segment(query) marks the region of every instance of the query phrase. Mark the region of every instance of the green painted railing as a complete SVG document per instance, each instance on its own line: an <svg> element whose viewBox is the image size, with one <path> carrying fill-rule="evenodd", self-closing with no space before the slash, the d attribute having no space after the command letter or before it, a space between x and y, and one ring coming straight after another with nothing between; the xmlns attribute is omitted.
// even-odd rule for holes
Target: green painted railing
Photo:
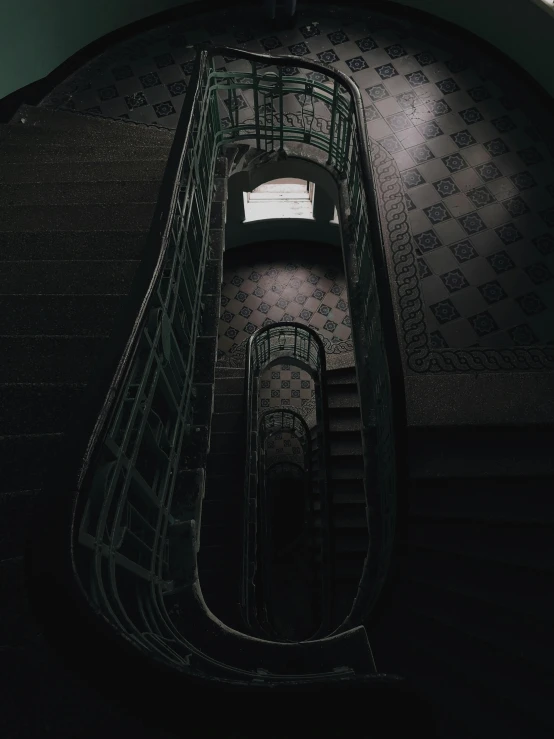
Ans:
<svg viewBox="0 0 554 739"><path fill-rule="evenodd" d="M396 336L368 152L363 109L358 87L344 74L299 57L273 57L227 48L204 48L199 50L167 165L145 253L128 304L97 384L91 390L64 456L65 472L55 471L41 510L53 520L46 534L40 520L36 527L34 568L48 574L51 587L67 574L58 596L93 614L98 632L112 633L154 660L190 673L190 655L202 656L202 649L183 636L165 601L191 574L183 564L184 551L195 561L194 546L183 545L183 532L194 545L198 520L198 501L190 502L189 491L176 488L190 438L194 398L195 343L200 331L202 283L206 261L216 159L222 145L246 140L269 152L290 142L310 144L325 152L328 164L347 191L349 212L342 201L345 252L364 424L376 408L377 426L366 428L367 490L373 514L370 520L372 551L366 570L364 600L358 602L360 613L369 611L386 577L394 526L395 490L395 438L393 434L393 398L389 360L398 369ZM310 364L319 361L317 342L285 330L283 347L281 330L261 333L251 347L258 367L276 351L291 352L290 341L297 342L293 350ZM244 60L245 72L217 72L215 58L222 54ZM286 72L292 66L328 75L330 86ZM286 111L286 95L303 95L300 113ZM221 669L230 679L237 672L248 682L252 675L231 666ZM228 120L222 113L221 98L230 104ZM242 92L251 107L241 108L237 93ZM277 72L260 68L264 65L275 65ZM403 399L396 393L397 408Z"/></svg>

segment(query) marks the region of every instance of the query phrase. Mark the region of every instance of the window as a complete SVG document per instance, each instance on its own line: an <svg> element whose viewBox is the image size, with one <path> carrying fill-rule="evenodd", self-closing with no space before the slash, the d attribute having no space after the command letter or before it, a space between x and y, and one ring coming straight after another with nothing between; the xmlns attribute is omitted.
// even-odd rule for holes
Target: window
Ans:
<svg viewBox="0 0 554 739"><path fill-rule="evenodd" d="M313 202L315 186L312 182L294 178L281 178L263 184L251 192L244 193L245 215L245 222L264 219L277 218L296 218L313 219Z"/></svg>

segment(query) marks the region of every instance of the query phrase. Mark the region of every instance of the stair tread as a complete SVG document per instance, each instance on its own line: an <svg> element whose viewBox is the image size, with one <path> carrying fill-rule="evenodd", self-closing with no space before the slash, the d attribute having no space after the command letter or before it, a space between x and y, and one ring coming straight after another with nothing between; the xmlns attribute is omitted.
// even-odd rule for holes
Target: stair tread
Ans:
<svg viewBox="0 0 554 739"><path fill-rule="evenodd" d="M54 295L59 296L65 294L82 296L87 295L124 295L128 293L139 265L139 260L90 260L3 261L0 273L0 295Z"/></svg>
<svg viewBox="0 0 554 739"><path fill-rule="evenodd" d="M402 589L403 599L422 614L433 615L445 623L489 642L502 651L524 659L542 669L552 670L552 653L548 654L547 647L552 642L551 629L545 625L541 625L531 618L518 617L503 609L479 600L470 600L462 598L451 592L445 592L431 586L413 583L404 585Z"/></svg>
<svg viewBox="0 0 554 739"><path fill-rule="evenodd" d="M157 199L160 184L159 180L112 181L50 182L48 188L41 182L0 184L0 205L5 206L21 205L32 206L54 205L59 206L77 204L99 204L154 203Z"/></svg>
<svg viewBox="0 0 554 739"><path fill-rule="evenodd" d="M79 227L65 231L51 231L40 233L25 231L0 232L0 264L4 261L44 261L44 255L48 254L49 260L80 260L95 259L100 260L139 259L146 243L148 229L138 227L135 223L133 228L118 231L111 228L105 230L91 231L83 230Z"/></svg>
<svg viewBox="0 0 554 739"><path fill-rule="evenodd" d="M326 374L326 379L328 387L338 385L355 385L357 389L357 381L356 370L353 366L348 368L343 368L331 370L328 370Z"/></svg>
<svg viewBox="0 0 554 739"><path fill-rule="evenodd" d="M410 618L417 621L417 626L414 630L417 640L444 657L450 666L471 677L474 682L500 697L513 700L517 707L517 712L528 718L539 718L538 725L550 717L549 727L554 729L554 722L548 708L554 684L554 676L546 677L525 666L521 660L508 658L489 645L458 632L453 633L451 629L437 620L417 615L412 610Z"/></svg>
<svg viewBox="0 0 554 739"><path fill-rule="evenodd" d="M115 120L100 116L88 115L71 111L55 110L42 105L36 105L22 104L10 122L9 126L43 126L58 131L80 131L88 133L98 130L106 136L117 132L126 133L134 132L141 137L172 140L175 132L161 127L135 123L131 121ZM26 120L26 124L21 123L22 118Z"/></svg>
<svg viewBox="0 0 554 739"><path fill-rule="evenodd" d="M167 163L165 159L143 160L129 155L127 159L123 159L124 155L122 151L119 157L108 162L102 161L83 161L79 162L69 161L37 162L2 162L0 169L0 182L6 185L27 184L35 184L42 185L51 183L126 182L148 182L152 181L161 182Z"/></svg>
<svg viewBox="0 0 554 739"><path fill-rule="evenodd" d="M73 231L76 226L85 231L105 230L107 229L127 231L140 229L147 230L151 222L156 202L151 203L97 204L91 204L84 208L81 204L64 205L54 208L44 205L31 207L24 205L0 206L0 231Z"/></svg>
<svg viewBox="0 0 554 739"><path fill-rule="evenodd" d="M2 475L0 475L0 492L10 492L14 494L31 489L38 490L42 488L45 471L49 465L51 460L55 459L64 442L64 433L48 433L24 434L9 436L4 435L0 436L0 459L2 459ZM33 464L29 464L29 459L33 459Z"/></svg>
<svg viewBox="0 0 554 739"><path fill-rule="evenodd" d="M95 360L99 357L108 340L107 336L84 337L80 336L58 336L20 337L2 336L0 340L0 345L4 360L0 366L0 383L25 382L87 382L94 369Z"/></svg>
<svg viewBox="0 0 554 739"><path fill-rule="evenodd" d="M58 335L90 336L110 334L117 316L125 299L125 295L62 295L58 294L52 295L37 294L23 295L0 295L0 335L11 333L17 335L37 335L51 333Z"/></svg>
<svg viewBox="0 0 554 739"><path fill-rule="evenodd" d="M554 605L550 596L552 585L552 574L544 571L513 567L508 568L500 562L464 557L452 552L438 552L419 549L402 558L399 568L399 575L416 580L424 574L425 580L445 589L455 589L486 601L493 602L504 608L542 619L554 619ZM513 597L513 592L518 594L517 599Z"/></svg>
<svg viewBox="0 0 554 739"><path fill-rule="evenodd" d="M2 166L9 163L30 162L57 162L61 161L72 162L113 162L122 161L124 154L116 142L112 143L108 141L102 147L89 144L59 146L40 143L30 147L28 142L10 143L9 138L4 138L0 145L0 162ZM129 159L156 160L168 161L169 146L151 145L135 145L128 155Z"/></svg>
<svg viewBox="0 0 554 739"><path fill-rule="evenodd" d="M40 384L6 384L0 385L0 394L2 398L2 403L0 407L0 427L4 436L13 435L30 434L63 433L76 406L82 398L86 390L86 384L78 383Z"/></svg>
<svg viewBox="0 0 554 739"><path fill-rule="evenodd" d="M410 522L410 541L417 547L421 546L441 551L455 552L467 557L489 559L517 566L529 567L554 571L554 557L551 546L552 532L550 527L528 525L524 527L521 522L508 523L484 521L470 521L447 520L433 521L424 520Z"/></svg>

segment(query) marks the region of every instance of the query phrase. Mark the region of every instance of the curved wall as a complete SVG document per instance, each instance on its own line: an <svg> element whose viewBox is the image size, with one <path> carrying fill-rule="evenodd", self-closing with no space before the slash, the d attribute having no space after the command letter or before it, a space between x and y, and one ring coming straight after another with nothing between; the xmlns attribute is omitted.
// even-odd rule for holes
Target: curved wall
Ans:
<svg viewBox="0 0 554 739"><path fill-rule="evenodd" d="M191 4L190 0L68 0L2 0L0 12L0 99L12 92L46 76L75 53L97 39L128 24L169 9ZM494 45L527 70L550 94L554 95L554 66L551 53L551 46L554 35L554 16L530 0L453 0L392 0L390 5L404 5L430 13L473 32ZM199 12L206 12L205 3L197 3ZM216 1L213 6L216 13L219 5ZM256 2L261 12L262 2Z"/></svg>

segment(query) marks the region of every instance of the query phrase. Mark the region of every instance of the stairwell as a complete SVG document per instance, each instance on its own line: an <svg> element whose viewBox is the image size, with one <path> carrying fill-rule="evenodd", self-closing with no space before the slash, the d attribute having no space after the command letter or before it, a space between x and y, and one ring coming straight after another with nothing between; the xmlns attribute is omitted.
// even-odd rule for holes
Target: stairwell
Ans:
<svg viewBox="0 0 554 739"><path fill-rule="evenodd" d="M207 462L206 483L202 514L201 543L198 559L199 578L204 598L211 611L227 625L241 631L245 629L240 610L240 581L242 569L245 453L245 426L244 369L215 366L214 407L211 425L210 449Z"/></svg>

